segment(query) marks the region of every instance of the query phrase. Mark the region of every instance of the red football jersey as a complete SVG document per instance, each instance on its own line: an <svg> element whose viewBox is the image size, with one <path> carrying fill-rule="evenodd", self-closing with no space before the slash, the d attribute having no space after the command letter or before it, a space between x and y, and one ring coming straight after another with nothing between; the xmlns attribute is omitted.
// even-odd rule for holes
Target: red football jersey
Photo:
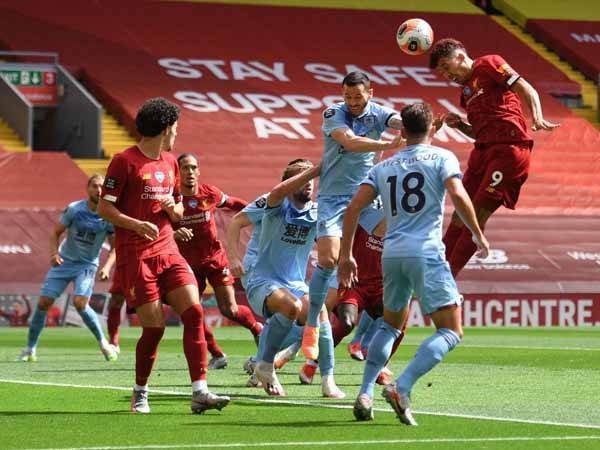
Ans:
<svg viewBox="0 0 600 450"><path fill-rule="evenodd" d="M177 241L181 253L192 267L196 267L211 259L216 255L223 250L222 243L218 240L217 229L214 214L216 209L224 203L227 198L225 194L215 186L204 184L199 184L196 195L183 197L184 211L184 218L177 224L177 228L184 227L192 229L194 237L188 242Z"/></svg>
<svg viewBox="0 0 600 450"><path fill-rule="evenodd" d="M520 77L507 63L503 58L497 55L487 55L474 60L471 78L463 88L461 96L461 105L466 109L469 122L472 126L477 144L485 145L486 144L531 141L520 100L517 94L510 89Z"/></svg>
<svg viewBox="0 0 600 450"><path fill-rule="evenodd" d="M103 199L112 202L121 213L136 219L153 223L159 228L159 235L157 239L152 241L139 236L133 231L116 227L116 249L118 257L118 265L160 254L179 253L178 249L173 237L173 229L168 214L161 209L159 201L164 195L174 195L176 202L181 200L179 188L179 173L177 161L172 154L162 151L159 160L154 160L147 157L135 145L114 156L108 168L103 188Z"/></svg>
<svg viewBox="0 0 600 450"><path fill-rule="evenodd" d="M365 229L358 225L357 230L355 234L353 246L353 255L356 260L358 269L358 283L361 285L374 285L381 286L383 282L381 260L383 249L383 239L374 235L369 235Z"/></svg>

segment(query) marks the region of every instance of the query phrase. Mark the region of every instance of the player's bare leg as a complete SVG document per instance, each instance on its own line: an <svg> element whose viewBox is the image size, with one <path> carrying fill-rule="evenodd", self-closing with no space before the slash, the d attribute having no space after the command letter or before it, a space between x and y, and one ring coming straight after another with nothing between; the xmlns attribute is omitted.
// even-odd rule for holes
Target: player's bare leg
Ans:
<svg viewBox="0 0 600 450"><path fill-rule="evenodd" d="M235 292L233 286L230 285L226 286L215 286L214 290L220 312L225 317L233 321L238 323L246 328L252 333L255 340L257 342L262 330L262 324L256 320L250 308L244 305L237 305L235 298Z"/></svg>
<svg viewBox="0 0 600 450"><path fill-rule="evenodd" d="M183 341L184 353L187 361L193 392L191 406L192 412L200 414L209 409L216 409L220 410L229 403L230 398L226 396L219 396L209 392L206 379L207 365L207 348L204 333L204 313L199 300L198 288L194 285L184 285L169 292L166 297L169 304L181 318L184 326Z"/></svg>
<svg viewBox="0 0 600 450"><path fill-rule="evenodd" d="M340 239L336 237L328 236L317 238L318 264L313 273L310 284L310 303L308 315L304 331L302 349L305 356L309 359L317 359L319 355L319 316L324 304L328 291L330 279L333 275L339 257Z"/></svg>

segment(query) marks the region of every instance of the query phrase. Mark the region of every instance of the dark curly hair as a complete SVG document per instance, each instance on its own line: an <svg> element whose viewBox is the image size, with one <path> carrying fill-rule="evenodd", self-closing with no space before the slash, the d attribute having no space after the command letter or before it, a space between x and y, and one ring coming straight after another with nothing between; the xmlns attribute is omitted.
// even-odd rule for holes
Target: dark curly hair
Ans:
<svg viewBox="0 0 600 450"><path fill-rule="evenodd" d="M440 59L448 57L456 50L466 50L462 42L451 38L446 38L440 40L436 42L432 49L430 53L430 59L429 66L431 69L435 69L438 67Z"/></svg>
<svg viewBox="0 0 600 450"><path fill-rule="evenodd" d="M153 137L157 136L161 133L168 127L173 125L178 119L180 110L178 106L161 97L147 99L137 113L136 118L136 127L139 133L145 137Z"/></svg>

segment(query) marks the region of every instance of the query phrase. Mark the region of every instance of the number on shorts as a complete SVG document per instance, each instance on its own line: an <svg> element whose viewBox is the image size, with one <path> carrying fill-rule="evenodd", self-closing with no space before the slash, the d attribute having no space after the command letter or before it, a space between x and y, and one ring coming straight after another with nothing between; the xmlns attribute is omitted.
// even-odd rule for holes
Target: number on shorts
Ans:
<svg viewBox="0 0 600 450"><path fill-rule="evenodd" d="M426 201L425 193L422 191L425 181L424 176L418 172L411 172L405 176L402 182L404 193L401 199L401 205L403 210L409 213L415 213L421 211L425 205ZM390 183L390 199L392 216L396 216L398 212L396 202L397 204L397 191L396 187L397 181L397 176L389 176L386 182ZM411 194L417 196L417 203L411 206L408 201ZM412 187L408 186L411 180L416 180L416 185Z"/></svg>
<svg viewBox="0 0 600 450"><path fill-rule="evenodd" d="M494 171L492 174L491 179L492 177L492 182L489 186L494 187L501 183L503 179L503 173L500 171Z"/></svg>

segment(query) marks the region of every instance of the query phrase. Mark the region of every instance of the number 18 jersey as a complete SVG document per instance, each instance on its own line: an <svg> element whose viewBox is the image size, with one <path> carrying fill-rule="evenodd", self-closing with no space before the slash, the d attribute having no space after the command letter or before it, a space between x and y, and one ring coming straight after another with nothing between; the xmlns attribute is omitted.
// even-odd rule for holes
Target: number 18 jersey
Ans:
<svg viewBox="0 0 600 450"><path fill-rule="evenodd" d="M449 177L462 177L458 160L452 152L435 146L420 144L411 146L373 167L362 184L371 185L381 197L387 222L387 230L384 240L383 258L392 257L419 257L437 259L444 255L445 249L442 239L442 230L445 194L445 182Z"/></svg>

